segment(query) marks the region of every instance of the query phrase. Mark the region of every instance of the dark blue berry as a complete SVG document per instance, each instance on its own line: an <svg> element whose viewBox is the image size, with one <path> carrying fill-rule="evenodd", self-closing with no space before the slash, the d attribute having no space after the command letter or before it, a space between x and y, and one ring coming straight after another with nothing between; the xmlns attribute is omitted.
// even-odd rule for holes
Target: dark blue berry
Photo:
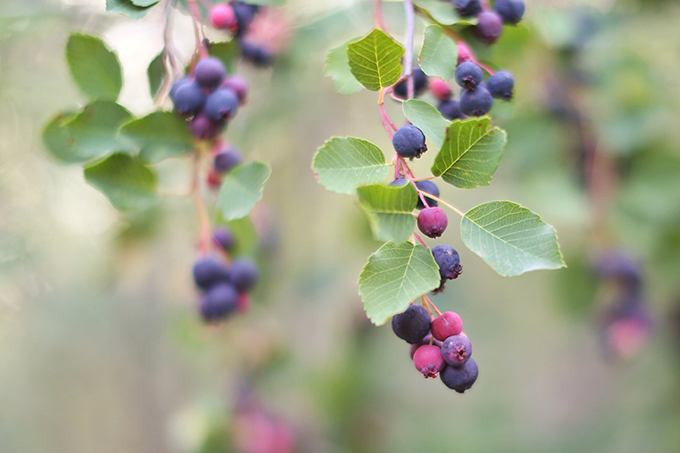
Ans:
<svg viewBox="0 0 680 453"><path fill-rule="evenodd" d="M510 101L513 97L514 79L510 73L504 71L499 71L489 78L486 83L486 86L493 98L499 98Z"/></svg>
<svg viewBox="0 0 680 453"><path fill-rule="evenodd" d="M246 80L242 77L238 76L233 76L226 79L221 86L223 88L229 89L235 93L238 97L240 104L242 105L246 103L247 96L248 90L248 84Z"/></svg>
<svg viewBox="0 0 680 453"><path fill-rule="evenodd" d="M206 256L196 261L193 267L193 274L196 285L203 289L207 289L221 282L228 282L230 279L230 271L228 266L223 260L216 256Z"/></svg>
<svg viewBox="0 0 680 453"><path fill-rule="evenodd" d="M225 227L221 227L215 229L213 233L213 242L222 249L226 251L230 251L234 249L236 245L236 241L234 236L231 230Z"/></svg>
<svg viewBox="0 0 680 453"><path fill-rule="evenodd" d="M415 67L412 71L412 75L414 84L414 96L421 94L427 87L428 83L428 79L426 74L419 67ZM407 81L405 80L395 85L393 90L395 95L404 100L407 96Z"/></svg>
<svg viewBox="0 0 680 453"><path fill-rule="evenodd" d="M236 166L242 162L242 156L239 150L235 148L229 148L216 154L214 158L214 167L215 171L221 174L227 173Z"/></svg>
<svg viewBox="0 0 680 453"><path fill-rule="evenodd" d="M230 273L230 280L237 289L242 292L251 290L253 288L259 277L259 271L255 262L247 258L241 258L233 261Z"/></svg>
<svg viewBox="0 0 680 453"><path fill-rule="evenodd" d="M525 11L525 5L523 0L494 0L493 9L497 12L505 24L516 24L521 21L522 18Z"/></svg>
<svg viewBox="0 0 680 453"><path fill-rule="evenodd" d="M480 39L490 44L496 42L502 31L502 19L496 12L490 11L480 13L477 17L478 19L478 23L475 27L475 31Z"/></svg>
<svg viewBox="0 0 680 453"><path fill-rule="evenodd" d="M400 338L411 344L415 344L421 342L428 333L431 325L431 318L429 313L422 305L410 305L405 312L393 316L392 321L392 328L395 334Z"/></svg>
<svg viewBox="0 0 680 453"><path fill-rule="evenodd" d="M476 363L473 359L469 359L462 367L453 367L449 366L444 368L440 373L440 378L445 385L459 393L463 393L472 387L478 376L478 368Z"/></svg>
<svg viewBox="0 0 680 453"><path fill-rule="evenodd" d="M417 221L418 228L422 233L431 238L436 238L441 236L447 227L448 223L448 217L444 211L437 207L430 207L422 210L418 216Z"/></svg>
<svg viewBox="0 0 680 453"><path fill-rule="evenodd" d="M455 78L458 85L468 90L473 90L483 81L483 70L476 64L467 60L456 67Z"/></svg>
<svg viewBox="0 0 680 453"><path fill-rule="evenodd" d="M260 46L243 41L241 43L241 54L244 59L245 60L258 67L264 67L268 66L272 63L273 57L272 53L267 49L261 46Z"/></svg>
<svg viewBox="0 0 680 453"><path fill-rule="evenodd" d="M223 63L218 59L213 57L209 57L197 63L194 72L194 74L196 81L201 88L208 89L213 89L220 85L224 80L226 76L226 69Z"/></svg>
<svg viewBox="0 0 680 453"><path fill-rule="evenodd" d="M388 186L397 187L402 187L409 183L409 181L405 179L401 178L398 178L388 183Z"/></svg>
<svg viewBox="0 0 680 453"><path fill-rule="evenodd" d="M219 283L208 290L205 295L200 307L201 313L205 321L214 321L222 319L226 317L237 309L239 296L238 292L233 285L226 283Z"/></svg>
<svg viewBox="0 0 680 453"><path fill-rule="evenodd" d="M230 3L235 14L237 22L237 29L236 36L240 36L245 33L252 22L254 17L258 10L258 5L252 5L239 1Z"/></svg>
<svg viewBox="0 0 680 453"><path fill-rule="evenodd" d="M173 100L175 108L181 115L193 115L197 113L202 109L206 102L206 96L198 85L193 82L185 83L178 87L174 94Z"/></svg>
<svg viewBox="0 0 680 453"><path fill-rule="evenodd" d="M175 102L175 95L178 89L183 86L191 83L192 79L188 77L184 77L173 84L169 93L169 96L173 103Z"/></svg>
<svg viewBox="0 0 680 453"><path fill-rule="evenodd" d="M239 104L238 96L233 91L226 89L219 89L208 96L205 105L205 112L208 117L214 121L218 122L228 120L236 114Z"/></svg>
<svg viewBox="0 0 680 453"><path fill-rule="evenodd" d="M438 188L434 182L427 180L422 181L417 181L415 184L418 189L423 192L439 197L440 193ZM438 206L438 202L429 197L425 197L426 202L428 203L429 207L434 207ZM426 208L419 196L416 208L421 209Z"/></svg>
<svg viewBox="0 0 680 453"><path fill-rule="evenodd" d="M449 120L463 119L465 116L461 111L459 101L453 99L449 99L443 101L438 104L437 108L443 117Z"/></svg>
<svg viewBox="0 0 680 453"><path fill-rule="evenodd" d="M224 127L225 123L221 122L216 122L211 119L203 112L201 112L193 118L189 125L189 129L196 138L201 139L210 139L216 137Z"/></svg>
<svg viewBox="0 0 680 453"><path fill-rule="evenodd" d="M480 0L453 0L452 3L456 11L460 16L464 17L475 16L481 12L482 8Z"/></svg>
<svg viewBox="0 0 680 453"><path fill-rule="evenodd" d="M438 245L432 248L432 254L439 268L439 272L442 279L456 279L462 272L462 266L460 263L460 258L458 253L454 248L447 245Z"/></svg>
<svg viewBox="0 0 680 453"><path fill-rule="evenodd" d="M398 129L395 133L392 140L394 148L399 155L405 158L419 158L427 149L425 142L425 137L422 131L414 125L407 125Z"/></svg>
<svg viewBox="0 0 680 453"><path fill-rule="evenodd" d="M480 85L473 91L465 90L461 93L460 102L460 108L462 113L469 116L482 116L488 113L491 109L493 105L493 99L491 94L485 86Z"/></svg>
<svg viewBox="0 0 680 453"><path fill-rule="evenodd" d="M448 337L442 344L441 349L445 362L454 367L459 367L469 360L472 353L472 346L468 338L462 335L456 335Z"/></svg>

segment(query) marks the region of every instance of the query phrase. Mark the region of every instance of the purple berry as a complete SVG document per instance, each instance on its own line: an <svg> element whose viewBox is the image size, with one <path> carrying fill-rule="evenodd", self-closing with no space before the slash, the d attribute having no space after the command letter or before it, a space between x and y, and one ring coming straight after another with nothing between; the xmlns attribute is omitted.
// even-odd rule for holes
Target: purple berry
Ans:
<svg viewBox="0 0 680 453"><path fill-rule="evenodd" d="M494 0L493 9L497 12L505 24L516 24L521 21L525 11L525 5L523 0Z"/></svg>
<svg viewBox="0 0 680 453"><path fill-rule="evenodd" d="M478 23L475 28L475 30L480 39L491 44L496 42L502 31L502 19L496 12L490 11L483 12L478 15Z"/></svg>
<svg viewBox="0 0 680 453"><path fill-rule="evenodd" d="M455 335L447 338L443 341L441 349L443 358L448 364L454 367L460 367L467 361L468 361L472 353L472 345L468 338L462 335Z"/></svg>
<svg viewBox="0 0 680 453"><path fill-rule="evenodd" d="M453 99L449 99L443 101L438 104L437 108L443 117L449 120L463 119L465 116L461 111L459 101Z"/></svg>
<svg viewBox="0 0 680 453"><path fill-rule="evenodd" d="M458 14L463 17L475 16L481 12L482 8L480 0L453 0L452 2L455 9Z"/></svg>
<svg viewBox="0 0 680 453"><path fill-rule="evenodd" d="M460 316L454 312L449 311L443 313L432 321L431 329L433 337L441 341L444 341L451 336L460 335L463 328L463 322Z"/></svg>
<svg viewBox="0 0 680 453"><path fill-rule="evenodd" d="M466 61L458 65L455 72L455 79L458 85L468 90L474 90L483 80L483 71L478 65L470 61Z"/></svg>
<svg viewBox="0 0 680 453"><path fill-rule="evenodd" d="M393 187L402 187L409 183L409 182L407 179L399 178L388 183L388 186Z"/></svg>
<svg viewBox="0 0 680 453"><path fill-rule="evenodd" d="M272 63L273 55L269 50L264 47L249 43L245 41L241 41L241 54L244 60L245 60L257 67L267 67Z"/></svg>
<svg viewBox="0 0 680 453"><path fill-rule="evenodd" d="M219 283L208 290L201 304L200 309L202 315L205 321L214 321L222 319L226 317L237 309L239 297L238 291L231 284L225 283Z"/></svg>
<svg viewBox="0 0 680 453"><path fill-rule="evenodd" d="M220 85L223 81L226 75L226 69L223 63L218 59L213 57L209 57L197 63L194 71L194 75L197 83L202 88L211 90Z"/></svg>
<svg viewBox="0 0 680 453"><path fill-rule="evenodd" d="M184 77L173 84L169 93L169 96L173 103L175 102L175 95L178 89L183 86L191 83L192 79L188 77Z"/></svg>
<svg viewBox="0 0 680 453"><path fill-rule="evenodd" d="M236 166L242 163L242 156L239 150L235 148L228 148L216 154L214 158L214 168L218 173L223 174L228 172Z"/></svg>
<svg viewBox="0 0 680 453"><path fill-rule="evenodd" d="M488 113L493 106L493 99L491 94L483 84L477 87L474 91L465 90L461 93L460 102L460 108L462 113L469 116L482 116Z"/></svg>
<svg viewBox="0 0 680 453"><path fill-rule="evenodd" d="M422 210L418 216L417 222L419 230L428 237L432 238L436 238L441 236L445 230L448 224L448 219L446 213L438 207L430 207Z"/></svg>
<svg viewBox="0 0 680 453"><path fill-rule="evenodd" d="M432 377L436 377L439 372L446 366L446 364L442 356L440 348L438 346L430 345L421 345L416 351L413 358L414 364L417 370L423 374L425 378Z"/></svg>
<svg viewBox="0 0 680 453"><path fill-rule="evenodd" d="M206 102L206 96L198 85L192 81L188 83L184 82L175 91L173 98L175 109L182 115L193 115L197 113L202 109Z"/></svg>
<svg viewBox="0 0 680 453"><path fill-rule="evenodd" d="M203 112L201 112L190 122L189 127L190 130L195 137L199 139L210 139L215 137L219 134L225 123L219 123L212 120Z"/></svg>
<svg viewBox="0 0 680 453"><path fill-rule="evenodd" d="M203 289L207 289L221 282L228 282L230 278L230 271L228 265L221 259L219 257L210 255L199 259L195 263L193 267L193 274L196 285Z"/></svg>
<svg viewBox="0 0 680 453"><path fill-rule="evenodd" d="M487 80L486 87L494 99L495 98L500 98L508 101L512 99L513 95L513 90L515 82L513 77L510 73L503 71L499 71L492 76Z"/></svg>
<svg viewBox="0 0 680 453"><path fill-rule="evenodd" d="M230 119L236 114L239 104L238 96L230 90L221 88L209 95L205 104L205 112L208 117L214 121L218 122L222 121L226 121Z"/></svg>
<svg viewBox="0 0 680 453"><path fill-rule="evenodd" d="M429 312L421 305L410 305L407 310L392 317L392 328L396 336L404 340L408 343L413 344L421 342L428 333L431 325L431 318Z"/></svg>
<svg viewBox="0 0 680 453"><path fill-rule="evenodd" d="M259 271L255 262L248 258L239 258L233 262L230 271L230 280L237 289L242 292L251 290L255 285L259 277Z"/></svg>
<svg viewBox="0 0 680 453"><path fill-rule="evenodd" d="M417 181L415 184L418 189L422 192L430 194L434 196L439 197L440 193L438 188L434 182L427 180L422 181ZM428 197L424 197L426 202L428 203L429 207L436 207L439 203L433 199ZM418 199L416 208L421 209L426 208L419 196Z"/></svg>
<svg viewBox="0 0 680 453"><path fill-rule="evenodd" d="M428 82L428 78L426 74L419 67L415 67L412 71L412 75L414 84L414 97L420 94L427 88ZM402 99L406 99L407 95L407 81L405 80L394 86L393 91L397 97Z"/></svg>
<svg viewBox="0 0 680 453"><path fill-rule="evenodd" d="M246 103L248 90L248 84L246 80L242 77L238 76L231 76L222 83L221 87L228 89L234 92L237 96L241 105L243 105Z"/></svg>
<svg viewBox="0 0 680 453"><path fill-rule="evenodd" d="M460 258L458 253L454 248L447 245L438 245L432 248L432 254L439 268L440 275L442 279L456 279L462 272L462 266L460 263Z"/></svg>
<svg viewBox="0 0 680 453"><path fill-rule="evenodd" d="M405 158L419 158L427 149L425 142L425 137L422 131L414 125L407 125L398 129L395 133L392 140L394 148L399 155Z"/></svg>
<svg viewBox="0 0 680 453"><path fill-rule="evenodd" d="M213 232L213 242L222 249L226 251L230 251L234 249L236 245L236 241L234 236L231 230L225 227L216 228Z"/></svg>
<svg viewBox="0 0 680 453"><path fill-rule="evenodd" d="M472 387L478 376L478 368L476 363L473 359L469 359L462 367L455 367L447 366L440 374L440 378L445 385L459 393L463 393Z"/></svg>

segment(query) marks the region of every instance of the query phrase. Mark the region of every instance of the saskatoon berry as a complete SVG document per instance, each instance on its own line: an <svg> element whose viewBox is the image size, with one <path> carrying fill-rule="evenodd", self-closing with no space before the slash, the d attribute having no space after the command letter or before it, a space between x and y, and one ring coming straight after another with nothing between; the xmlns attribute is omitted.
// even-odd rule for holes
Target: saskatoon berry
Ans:
<svg viewBox="0 0 680 453"><path fill-rule="evenodd" d="M218 257L214 256L206 256L196 261L193 267L193 274L196 285L203 289L207 289L220 282L225 282L229 281L230 275L230 271L228 265Z"/></svg>
<svg viewBox="0 0 680 453"><path fill-rule="evenodd" d="M178 89L181 87L191 83L192 79L188 77L184 77L173 84L169 93L170 99L171 99L174 104L175 102L175 95Z"/></svg>
<svg viewBox="0 0 680 453"><path fill-rule="evenodd" d="M430 342L440 348L442 343L441 341L434 339L433 339L432 335L429 335L429 334L424 337L422 341L417 343L413 344L410 345L410 356L412 360L417 349L421 346L428 344L430 344Z"/></svg>
<svg viewBox="0 0 680 453"><path fill-rule="evenodd" d="M453 99L449 99L443 101L438 104L437 108L443 117L450 120L462 119L466 116L460 111L460 105L459 101Z"/></svg>
<svg viewBox="0 0 680 453"><path fill-rule="evenodd" d="M224 123L219 123L212 120L203 112L201 112L190 122L189 127L190 130L195 137L199 139L208 139L213 138L218 135Z"/></svg>
<svg viewBox="0 0 680 453"><path fill-rule="evenodd" d="M206 89L214 89L222 83L226 75L226 69L223 63L218 59L213 57L209 57L197 63L194 71L194 75L199 86Z"/></svg>
<svg viewBox="0 0 680 453"><path fill-rule="evenodd" d="M441 352L444 359L448 364L454 367L459 367L469 360L472 353L472 346L468 338L462 335L455 335L447 338L443 343L441 348Z"/></svg>
<svg viewBox="0 0 680 453"><path fill-rule="evenodd" d="M431 92L435 97L441 101L444 101L450 99L452 95L452 91L449 85L443 79L436 77L429 81L429 88Z"/></svg>
<svg viewBox="0 0 680 453"><path fill-rule="evenodd" d="M388 183L388 186L397 187L402 187L408 184L408 180L402 178L398 178Z"/></svg>
<svg viewBox="0 0 680 453"><path fill-rule="evenodd" d="M208 117L214 121L226 121L235 115L239 105L239 101L237 95L230 90L221 88L217 90L208 96L205 105L205 112Z"/></svg>
<svg viewBox="0 0 680 453"><path fill-rule="evenodd" d="M428 333L431 325L431 318L429 312L421 305L410 305L405 312L393 316L392 321L392 328L396 336L404 340L408 343L413 344L421 342Z"/></svg>
<svg viewBox="0 0 680 453"><path fill-rule="evenodd" d="M420 94L427 88L428 82L428 78L426 74L418 67L412 68L412 74L414 85L414 97ZM394 86L394 94L401 99L405 99L407 96L407 79Z"/></svg>
<svg viewBox="0 0 680 453"><path fill-rule="evenodd" d="M473 91L465 90L461 93L460 102L460 108L462 113L469 116L482 116L489 112L493 105L493 99L491 94L484 85L480 85Z"/></svg>
<svg viewBox="0 0 680 453"><path fill-rule="evenodd" d="M431 331L434 338L443 341L452 336L458 335L462 332L463 324L461 317L455 312L448 311L443 313L432 321Z"/></svg>
<svg viewBox="0 0 680 453"><path fill-rule="evenodd" d="M265 67L271 64L273 57L272 53L267 49L261 46L260 46L243 41L240 43L241 47L241 54L244 59L257 67Z"/></svg>
<svg viewBox="0 0 680 453"><path fill-rule="evenodd" d="M467 45L461 43L457 45L458 57L458 64L460 64L464 62L471 61L473 60L473 56L470 50L467 46Z"/></svg>
<svg viewBox="0 0 680 453"><path fill-rule="evenodd" d="M237 21L236 16L234 10L231 5L227 4L218 4L211 9L210 14L210 20L212 24L215 28L222 29L236 29L237 25Z"/></svg>
<svg viewBox="0 0 680 453"><path fill-rule="evenodd" d="M207 178L207 183L210 188L215 190L219 188L220 184L221 184L222 176L213 169L215 168L211 168L208 173Z"/></svg>
<svg viewBox="0 0 680 453"><path fill-rule="evenodd" d="M463 17L474 16L482 12L482 8L480 0L453 0L452 2L455 9L458 14Z"/></svg>
<svg viewBox="0 0 680 453"><path fill-rule="evenodd" d="M213 233L213 242L222 249L226 251L231 251L235 247L236 243L235 237L230 229L226 228L216 228Z"/></svg>
<svg viewBox="0 0 680 453"><path fill-rule="evenodd" d="M502 19L497 13L492 11L491 12L483 12L478 15L478 23L475 28L477 34L482 41L492 44L496 42L502 31Z"/></svg>
<svg viewBox="0 0 680 453"><path fill-rule="evenodd" d="M438 346L430 345L423 345L418 348L415 353L413 359L416 369L422 373L425 378L432 377L436 377L439 372L446 366L446 364L442 356L440 348Z"/></svg>
<svg viewBox="0 0 680 453"><path fill-rule="evenodd" d="M397 130L394 135L392 141L394 148L399 155L405 158L419 158L427 149L425 142L425 137L422 131L414 125L406 125Z"/></svg>
<svg viewBox="0 0 680 453"><path fill-rule="evenodd" d="M255 262L247 258L239 258L233 262L230 272L230 280L237 289L242 292L251 290L253 288L259 277L259 271Z"/></svg>
<svg viewBox="0 0 680 453"><path fill-rule="evenodd" d="M234 92L237 96L241 105L245 104L247 99L248 85L247 81L243 77L237 76L233 76L228 78L222 83L221 87L228 89Z"/></svg>
<svg viewBox="0 0 680 453"><path fill-rule="evenodd" d="M446 213L438 207L430 207L422 210L418 216L417 222L419 230L428 237L432 238L436 238L441 236L445 230L448 224L448 219Z"/></svg>
<svg viewBox="0 0 680 453"><path fill-rule="evenodd" d="M470 61L466 61L458 65L455 72L455 78L458 85L468 90L473 90L483 81L483 71L478 65Z"/></svg>
<svg viewBox="0 0 680 453"><path fill-rule="evenodd" d="M438 187L433 182L428 180L418 181L415 184L418 189L423 192L439 197L440 193ZM428 203L429 207L436 207L438 204L438 202L428 197L424 197L426 202ZM416 208L419 209L424 209L425 207L419 196Z"/></svg>
<svg viewBox="0 0 680 453"><path fill-rule="evenodd" d="M185 83L177 88L174 94L173 100L175 108L181 115L193 115L200 111L206 103L206 97L200 87L195 83L191 82L189 83Z"/></svg>
<svg viewBox="0 0 680 453"><path fill-rule="evenodd" d="M506 24L516 24L521 21L522 18L525 11L525 5L523 0L494 0L493 8Z"/></svg>
<svg viewBox="0 0 680 453"><path fill-rule="evenodd" d="M229 148L216 154L214 158L214 167L215 171L221 174L227 173L236 166L242 162L242 156L239 150L235 148Z"/></svg>
<svg viewBox="0 0 680 453"><path fill-rule="evenodd" d="M469 359L462 367L445 367L440 374L440 378L445 385L459 393L463 393L472 387L478 376L478 368L476 363L473 359Z"/></svg>
<svg viewBox="0 0 680 453"><path fill-rule="evenodd" d="M253 20L258 8L256 5L252 5L248 4L238 1L232 3L232 7L236 17L237 23L237 30L236 35L239 36L245 32Z"/></svg>
<svg viewBox="0 0 680 453"><path fill-rule="evenodd" d="M453 248L447 245L438 245L432 248L432 253L439 268L440 275L442 279L456 279L462 272L462 266L460 263L459 253Z"/></svg>
<svg viewBox="0 0 680 453"><path fill-rule="evenodd" d="M207 291L200 308L203 318L207 321L212 321L222 319L226 317L238 307L238 301L239 295L236 289L231 284L225 283L219 283Z"/></svg>
<svg viewBox="0 0 680 453"><path fill-rule="evenodd" d="M513 95L514 81L513 77L509 72L501 71L496 73L487 80L486 86L493 98L500 98L508 101L512 99Z"/></svg>

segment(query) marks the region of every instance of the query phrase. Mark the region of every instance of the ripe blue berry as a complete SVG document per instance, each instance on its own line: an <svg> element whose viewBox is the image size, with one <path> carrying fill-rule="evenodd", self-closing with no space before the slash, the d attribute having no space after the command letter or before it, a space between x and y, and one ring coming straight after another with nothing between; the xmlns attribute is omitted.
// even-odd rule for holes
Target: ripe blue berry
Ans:
<svg viewBox="0 0 680 453"><path fill-rule="evenodd" d="M237 22L237 29L236 36L242 35L247 29L253 20L255 15L258 10L258 5L252 5L248 4L238 1L231 4L235 14Z"/></svg>
<svg viewBox="0 0 680 453"><path fill-rule="evenodd" d="M462 335L455 335L447 338L444 341L441 348L442 355L445 361L450 365L454 367L459 367L469 360L472 353L472 346L468 338Z"/></svg>
<svg viewBox="0 0 680 453"><path fill-rule="evenodd" d="M444 368L440 374L440 378L445 385L459 393L463 393L472 387L478 376L478 368L476 363L473 359L469 359L462 367L453 367L449 366Z"/></svg>
<svg viewBox="0 0 680 453"><path fill-rule="evenodd" d="M458 14L463 17L475 16L481 12L482 8L480 0L453 0L452 2L455 9Z"/></svg>
<svg viewBox="0 0 680 453"><path fill-rule="evenodd" d="M222 83L221 87L228 89L234 92L237 96L241 105L243 105L246 103L248 90L248 84L246 80L242 77L238 76L231 76Z"/></svg>
<svg viewBox="0 0 680 453"><path fill-rule="evenodd" d="M173 84L169 93L169 96L173 103L175 102L175 95L178 89L183 86L191 83L192 79L188 77L184 77Z"/></svg>
<svg viewBox="0 0 680 453"><path fill-rule="evenodd" d="M446 364L442 356L440 348L438 346L426 344L419 347L414 354L413 359L416 369L422 373L425 378L432 377L436 377L441 370L445 368Z"/></svg>
<svg viewBox="0 0 680 453"><path fill-rule="evenodd" d="M226 75L226 69L223 63L218 59L213 57L209 57L197 63L194 71L194 75L199 86L205 89L214 89L222 83Z"/></svg>
<svg viewBox="0 0 680 453"><path fill-rule="evenodd" d="M244 59L257 67L264 67L268 66L272 63L273 57L272 53L264 47L249 43L245 41L241 41L241 54Z"/></svg>
<svg viewBox="0 0 680 453"><path fill-rule="evenodd" d="M419 230L428 237L432 238L436 238L441 236L445 230L448 224L448 219L446 213L438 207L430 207L422 210L418 216L417 222Z"/></svg>
<svg viewBox="0 0 680 453"><path fill-rule="evenodd" d="M523 0L494 0L493 9L497 12L505 24L516 24L521 21L522 18L525 11L525 5Z"/></svg>
<svg viewBox="0 0 680 453"><path fill-rule="evenodd" d="M214 168L217 173L223 174L228 172L236 166L242 162L242 156L239 150L235 148L228 148L216 154L214 158Z"/></svg>
<svg viewBox="0 0 680 453"><path fill-rule="evenodd" d="M259 277L259 271L255 262L247 258L239 258L233 262L230 272L230 280L237 289L242 292L251 290L256 283Z"/></svg>
<svg viewBox="0 0 680 453"><path fill-rule="evenodd" d="M427 180L422 181L417 181L415 184L418 189L423 192L439 197L440 193L438 188L434 182ZM438 204L438 202L429 197L425 197L425 201L428 203L429 207L436 207ZM421 209L426 208L419 196L418 199L416 208Z"/></svg>
<svg viewBox="0 0 680 453"><path fill-rule="evenodd" d="M483 71L478 65L470 61L466 61L458 65L455 72L455 78L458 85L468 90L473 90L483 81Z"/></svg>
<svg viewBox="0 0 680 453"><path fill-rule="evenodd" d="M514 80L513 76L509 73L505 71L500 71L491 76L487 81L486 86L493 98L500 98L508 101L511 100L513 96Z"/></svg>
<svg viewBox="0 0 680 453"><path fill-rule="evenodd" d="M422 131L414 125L407 125L398 129L395 133L392 140L394 148L399 155L405 158L419 158L427 149L425 142L425 137Z"/></svg>
<svg viewBox="0 0 680 453"><path fill-rule="evenodd" d="M456 279L462 272L462 267L458 253L454 248L447 245L438 245L432 248L432 254L439 268L439 272L442 279Z"/></svg>
<svg viewBox="0 0 680 453"><path fill-rule="evenodd" d="M502 31L502 19L496 12L490 11L480 13L477 17L479 23L475 26L475 30L480 39L491 44L496 42Z"/></svg>
<svg viewBox="0 0 680 453"><path fill-rule="evenodd" d="M189 129L196 138L201 139L210 139L216 137L220 132L225 123L215 122L206 115L205 112L201 112L193 118L189 125Z"/></svg>
<svg viewBox="0 0 680 453"><path fill-rule="evenodd" d="M422 305L410 305L407 310L392 317L392 327L394 334L408 343L413 344L421 342L428 333L431 325L431 318L429 313Z"/></svg>
<svg viewBox="0 0 680 453"><path fill-rule="evenodd" d="M484 85L480 85L473 91L463 90L460 97L460 108L462 113L469 116L482 116L488 113L491 109L493 105L493 99L490 92L488 90Z"/></svg>
<svg viewBox="0 0 680 453"><path fill-rule="evenodd" d="M206 102L206 96L196 82L190 82L188 83L182 83L182 85L178 86L174 94L173 99L175 109L182 115L193 115L197 113L202 109Z"/></svg>
<svg viewBox="0 0 680 453"><path fill-rule="evenodd" d="M222 249L226 251L231 251L236 245L236 241L234 236L231 230L225 227L216 228L213 233L213 242Z"/></svg>
<svg viewBox="0 0 680 453"><path fill-rule="evenodd" d="M412 68L412 74L414 85L414 96L421 94L427 87L428 83L428 79L426 74L418 67ZM407 81L405 80L395 85L393 90L395 95L404 100L407 96Z"/></svg>
<svg viewBox="0 0 680 453"><path fill-rule="evenodd" d="M239 105L239 101L237 95L230 90L221 88L209 95L205 104L205 114L211 119L216 122L228 120L235 115Z"/></svg>
<svg viewBox="0 0 680 453"><path fill-rule="evenodd" d="M438 104L437 108L443 117L449 120L463 119L465 116L461 111L459 101L453 99L449 99L443 101Z"/></svg>
<svg viewBox="0 0 680 453"><path fill-rule="evenodd" d="M216 256L206 256L196 261L193 267L193 274L196 285L203 289L207 289L218 283L230 281L230 271L228 266L223 260Z"/></svg>
<svg viewBox="0 0 680 453"><path fill-rule="evenodd" d="M225 283L219 283L208 290L201 304L200 309L202 315L205 321L216 321L224 318L237 309L238 305L239 294L232 284Z"/></svg>

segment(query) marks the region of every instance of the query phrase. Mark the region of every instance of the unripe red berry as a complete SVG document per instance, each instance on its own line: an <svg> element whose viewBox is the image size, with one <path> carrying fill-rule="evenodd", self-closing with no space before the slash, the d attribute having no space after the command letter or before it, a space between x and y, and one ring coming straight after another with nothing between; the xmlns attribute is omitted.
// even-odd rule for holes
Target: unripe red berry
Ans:
<svg viewBox="0 0 680 453"><path fill-rule="evenodd" d="M445 230L448 224L448 219L446 214L442 209L435 207L430 207L422 210L418 216L417 222L419 230L428 237L432 238L436 238L441 236Z"/></svg>
<svg viewBox="0 0 680 453"><path fill-rule="evenodd" d="M445 361L442 355L441 350L438 346L430 345L423 345L418 348L415 353L413 358L416 369L422 373L425 378L432 377L436 377L437 375L446 365Z"/></svg>
<svg viewBox="0 0 680 453"><path fill-rule="evenodd" d="M431 328L432 334L437 340L443 341L447 339L448 337L461 334L463 327L463 323L461 318L457 313L449 311L450 312L445 312L433 320Z"/></svg>
<svg viewBox="0 0 680 453"><path fill-rule="evenodd" d="M210 188L214 190L218 189L219 188L221 183L222 177L218 172L211 168L208 173L207 178L207 183Z"/></svg>
<svg viewBox="0 0 680 453"><path fill-rule="evenodd" d="M215 28L222 29L230 29L235 30L237 26L237 21L236 16L233 9L231 5L227 4L218 4L211 9L210 14L210 20L212 24Z"/></svg>
<svg viewBox="0 0 680 453"><path fill-rule="evenodd" d="M429 83L429 88L432 93L437 99L442 100L446 100L450 98L452 94L452 91L449 85L443 80L439 78L432 78Z"/></svg>
<svg viewBox="0 0 680 453"><path fill-rule="evenodd" d="M473 60L473 56L469 49L466 45L462 44L458 44L457 48L458 54L458 64L460 64L467 61L471 61Z"/></svg>

